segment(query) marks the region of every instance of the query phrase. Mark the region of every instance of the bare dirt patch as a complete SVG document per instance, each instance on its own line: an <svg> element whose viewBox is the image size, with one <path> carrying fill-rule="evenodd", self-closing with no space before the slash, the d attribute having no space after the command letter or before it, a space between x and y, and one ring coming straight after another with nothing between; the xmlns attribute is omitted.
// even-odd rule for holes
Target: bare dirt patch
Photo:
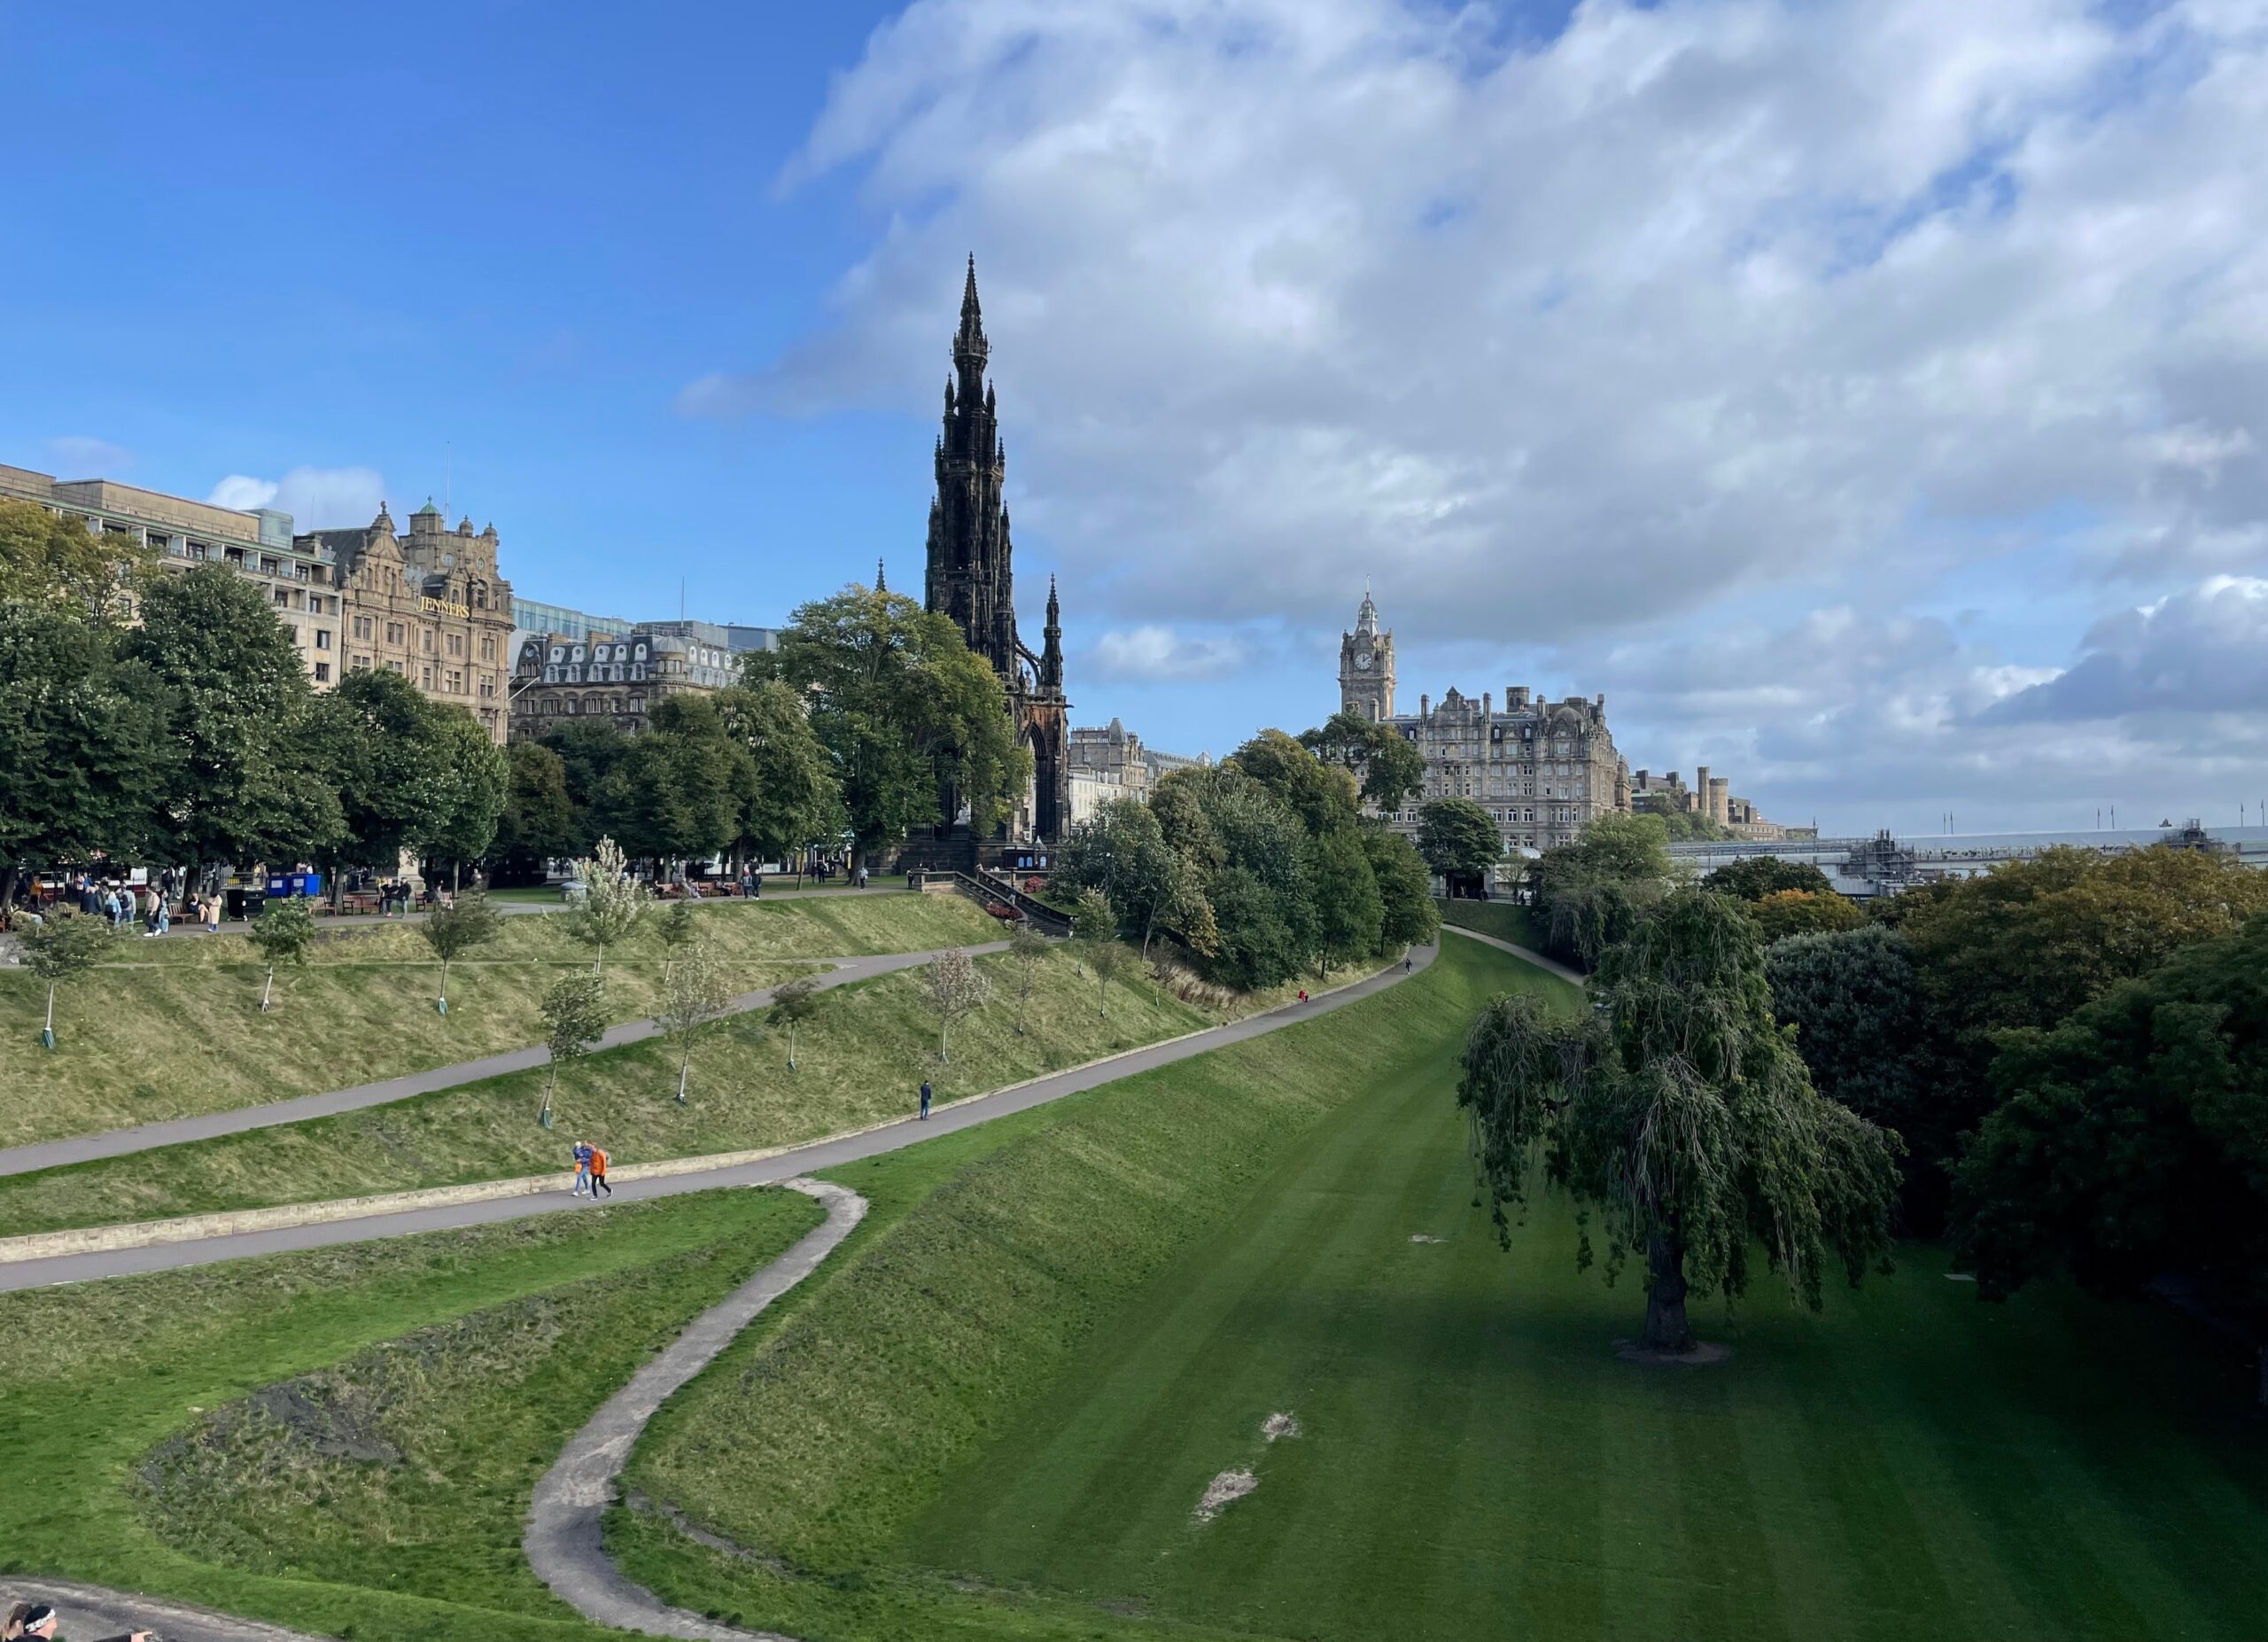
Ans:
<svg viewBox="0 0 2268 1642"><path fill-rule="evenodd" d="M1262 1433L1265 1440L1271 1444L1281 1438L1296 1438L1301 1435L1301 1428L1295 1416L1287 1412L1273 1412L1264 1420L1262 1426Z"/></svg>
<svg viewBox="0 0 2268 1642"><path fill-rule="evenodd" d="M1439 1244L1445 1240L1434 1235L1424 1233L1412 1234L1410 1241L1412 1244Z"/></svg>
<svg viewBox="0 0 2268 1642"><path fill-rule="evenodd" d="M1674 1353L1648 1349L1628 1340L1616 1341L1616 1355L1620 1361L1648 1366L1707 1366L1728 1361L1733 1355L1733 1347L1720 1343L1702 1342L1687 1352Z"/></svg>
<svg viewBox="0 0 2268 1642"><path fill-rule="evenodd" d="M1259 1485L1255 1474L1250 1468L1239 1467L1221 1472L1209 1482L1192 1514L1199 1522L1210 1522L1230 1504L1254 1492Z"/></svg>

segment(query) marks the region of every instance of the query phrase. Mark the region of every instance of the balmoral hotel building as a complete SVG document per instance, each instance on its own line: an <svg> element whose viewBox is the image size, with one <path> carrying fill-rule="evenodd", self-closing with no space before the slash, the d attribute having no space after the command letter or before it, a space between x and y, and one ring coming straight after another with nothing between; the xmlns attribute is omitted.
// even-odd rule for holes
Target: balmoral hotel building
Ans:
<svg viewBox="0 0 2268 1642"><path fill-rule="evenodd" d="M236 510L100 479L61 481L45 474L0 464L0 495L83 519L89 528L146 544L163 564L181 568L206 563L227 564L261 586L293 641L315 689L328 689L348 672L385 667L407 676L431 698L463 705L500 744L507 735L506 696L512 625L510 587L497 574L497 531L472 532L468 519L451 531L431 502L411 517L408 534L399 537L384 505L370 527L293 534L291 516L272 510Z"/></svg>

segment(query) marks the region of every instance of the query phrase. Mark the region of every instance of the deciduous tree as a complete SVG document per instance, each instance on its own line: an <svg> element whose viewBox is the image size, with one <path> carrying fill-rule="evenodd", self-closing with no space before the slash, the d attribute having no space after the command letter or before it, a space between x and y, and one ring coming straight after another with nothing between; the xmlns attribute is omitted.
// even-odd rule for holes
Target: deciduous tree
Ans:
<svg viewBox="0 0 2268 1642"><path fill-rule="evenodd" d="M1465 798L1444 798L1427 803L1419 812L1418 852L1433 872L1447 879L1484 878L1503 854L1503 838L1495 821L1478 805Z"/></svg>
<svg viewBox="0 0 2268 1642"><path fill-rule="evenodd" d="M27 610L44 607L86 621L113 618L121 597L152 564L151 554L140 541L119 533L90 531L82 518L51 513L30 502L0 498L0 607Z"/></svg>
<svg viewBox="0 0 2268 1642"><path fill-rule="evenodd" d="M820 743L802 696L786 681L773 677L721 691L713 699L728 733L749 753L751 784L743 800L739 843L755 860L785 860L813 839L842 829L844 819L840 791L827 749Z"/></svg>
<svg viewBox="0 0 2268 1642"><path fill-rule="evenodd" d="M561 920L570 938L594 949L595 955L594 974L602 975L606 950L629 936L652 899L647 885L631 875L624 852L610 837L601 837L592 857L579 860L574 866L575 877L584 885L582 894Z"/></svg>
<svg viewBox="0 0 2268 1642"><path fill-rule="evenodd" d="M1424 791L1425 759L1418 747L1390 726L1344 709L1318 728L1306 731L1297 739L1324 760L1349 771L1360 783L1361 798L1387 816Z"/></svg>
<svg viewBox="0 0 2268 1642"><path fill-rule="evenodd" d="M664 982L663 1008L658 1021L664 1036L681 1054L675 1096L678 1104L686 1104L691 1058L700 1040L727 1011L733 995L728 973L715 958L705 942L696 939L684 948L671 965Z"/></svg>
<svg viewBox="0 0 2268 1642"><path fill-rule="evenodd" d="M1051 950L1051 943L1035 929L1026 924L1019 926L1012 936L1008 955L1013 995L1016 1004L1015 1035L1023 1036L1029 1001L1037 989L1040 974Z"/></svg>
<svg viewBox="0 0 2268 1642"><path fill-rule="evenodd" d="M484 894L470 893L456 897L452 904L431 913L417 927L419 934L441 964L436 1009L445 1016L447 1013L447 987L450 965L459 957L493 939L501 929L501 915Z"/></svg>
<svg viewBox="0 0 2268 1642"><path fill-rule="evenodd" d="M313 914L305 898L291 897L265 901L261 912L248 926L248 938L260 953L265 964L265 981L258 1008L264 1013L271 1008L273 983L279 964L302 967L315 934Z"/></svg>
<svg viewBox="0 0 2268 1642"><path fill-rule="evenodd" d="M1361 829L1359 837L1381 899L1380 949L1432 943L1439 934L1440 913L1432 895L1428 868L1407 838L1381 826Z"/></svg>
<svg viewBox="0 0 2268 1642"><path fill-rule="evenodd" d="M1744 904L1768 943L1791 936L1856 929L1866 922L1864 913L1852 901L1830 890L1817 891L1783 888Z"/></svg>
<svg viewBox="0 0 2268 1642"><path fill-rule="evenodd" d="M1310 864L1317 923L1317 958L1318 975L1327 977L1332 963L1350 963L1379 952L1384 915L1383 899L1357 828L1347 827L1313 839L1310 845Z"/></svg>
<svg viewBox="0 0 2268 1642"><path fill-rule="evenodd" d="M544 1094L538 1122L545 1129L551 1128L553 1102L560 1068L581 1058L603 1037L607 1025L602 977L596 973L571 972L562 976L547 992L540 1005L549 1059Z"/></svg>
<svg viewBox="0 0 2268 1642"><path fill-rule="evenodd" d="M1830 880L1816 867L1804 862L1788 861L1766 854L1741 859L1713 870L1700 882L1703 888L1752 903L1777 891L1792 891L1822 894L1831 891Z"/></svg>
<svg viewBox="0 0 2268 1642"><path fill-rule="evenodd" d="M52 1050L56 1041L53 1030L54 1003L58 989L83 978L104 961L116 945L116 937L106 921L98 917L55 913L38 923L27 923L18 935L25 965L36 978L46 983L46 1011L41 1034L43 1046Z"/></svg>
<svg viewBox="0 0 2268 1642"><path fill-rule="evenodd" d="M585 846L566 784L566 765L556 751L540 742L520 740L509 747L506 798L491 850L497 880L506 883L540 883L551 860L569 858Z"/></svg>
<svg viewBox="0 0 2268 1642"><path fill-rule="evenodd" d="M821 993L819 979L805 976L784 983L775 989L767 1014L771 1025L788 1033L788 1065L790 1071L797 1070L796 1042L797 1031L819 1014Z"/></svg>
<svg viewBox="0 0 2268 1642"><path fill-rule="evenodd" d="M1230 761L1260 784L1315 837L1353 827L1358 818L1359 793L1354 778L1345 768L1324 761L1302 743L1278 729L1265 729L1237 750Z"/></svg>
<svg viewBox="0 0 2268 1642"><path fill-rule="evenodd" d="M1475 1161L1503 1242L1539 1178L1557 1182L1604 1219L1610 1281L1634 1250L1645 1260L1648 1298L1643 1350L1674 1356L1694 1350L1686 1303L1690 1289L1736 1297L1749 1286L1751 1243L1759 1241L1798 1298L1816 1309L1829 1253L1838 1256L1852 1282L1886 1249L1896 1183L1893 1140L1846 1109L1821 1098L1772 1019L1762 943L1753 924L1728 899L1688 891L1672 894L1603 954L1596 987L1603 1008L1573 1015L1550 1013L1531 994L1495 1000L1475 1023L1464 1053L1458 1101L1470 1116ZM1593 1257L1587 1229L1578 1265Z"/></svg>
<svg viewBox="0 0 2268 1642"><path fill-rule="evenodd" d="M1073 914L1073 935L1081 954L1099 982L1099 1016L1106 1018L1108 989L1122 971L1129 953L1120 941L1119 918L1109 899L1099 890L1089 888L1080 892Z"/></svg>
<svg viewBox="0 0 2268 1642"><path fill-rule="evenodd" d="M948 1041L951 1026L959 1019L982 1007L990 997L990 984L967 952L954 948L936 954L924 969L924 988L930 1007L939 1019L940 1031L938 1057L941 1062L949 1061Z"/></svg>

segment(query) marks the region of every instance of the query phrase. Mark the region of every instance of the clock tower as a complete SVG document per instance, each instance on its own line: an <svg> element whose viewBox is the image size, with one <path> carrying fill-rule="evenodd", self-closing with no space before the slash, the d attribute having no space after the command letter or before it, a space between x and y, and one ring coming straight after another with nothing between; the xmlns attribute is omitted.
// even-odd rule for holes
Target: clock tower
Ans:
<svg viewBox="0 0 2268 1642"><path fill-rule="evenodd" d="M1392 634L1379 630L1378 611L1366 587L1354 632L1343 634L1340 673L1342 709L1379 722L1394 716L1394 661Z"/></svg>

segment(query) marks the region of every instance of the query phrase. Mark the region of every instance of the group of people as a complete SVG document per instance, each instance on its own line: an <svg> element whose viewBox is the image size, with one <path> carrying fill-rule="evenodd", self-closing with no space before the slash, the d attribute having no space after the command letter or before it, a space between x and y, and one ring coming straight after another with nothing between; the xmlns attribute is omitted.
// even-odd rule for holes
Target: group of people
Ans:
<svg viewBox="0 0 2268 1642"><path fill-rule="evenodd" d="M19 1602L9 1609L4 1623L0 1623L0 1642L48 1642L58 1637L60 1616L53 1606L41 1602ZM156 1633L150 1630L136 1630L100 1640L104 1642L155 1642Z"/></svg>
<svg viewBox="0 0 2268 1642"><path fill-rule="evenodd" d="M35 879L28 885L19 910L30 922L42 922L58 908L74 908L80 915L101 919L120 933L138 925L144 937L153 938L169 933L177 906L185 919L217 934L224 914L221 895L192 891L182 894L175 870L167 868L155 883L138 883L79 872L63 887L44 891Z"/></svg>
<svg viewBox="0 0 2268 1642"><path fill-rule="evenodd" d="M607 1196L612 1196L611 1186L607 1182L608 1155L602 1148L589 1141L579 1140L572 1142L571 1153L576 1167L571 1193L579 1196L586 1192L594 1201L603 1190Z"/></svg>

